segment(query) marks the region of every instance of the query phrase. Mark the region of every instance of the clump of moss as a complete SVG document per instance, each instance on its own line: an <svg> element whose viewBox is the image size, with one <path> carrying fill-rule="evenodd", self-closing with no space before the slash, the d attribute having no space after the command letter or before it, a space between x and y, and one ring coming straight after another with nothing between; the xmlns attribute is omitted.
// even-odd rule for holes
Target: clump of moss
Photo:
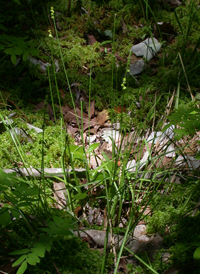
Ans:
<svg viewBox="0 0 200 274"><path fill-rule="evenodd" d="M45 168L53 166L55 168L61 168L61 158L63 154L62 147L62 143L65 138L67 134L65 128L61 133L61 125L59 119L56 125L49 126L45 125L44 130L44 139L43 137L43 133L36 133L34 129L29 130L25 122L20 119L13 119L15 124L11 127L24 130L27 132L28 136L32 141L31 143L27 138L21 138L20 136L16 136L20 142L20 147L19 145L15 146L10 135L8 131L3 132L0 137L1 138L0 147L0 156L1 168L12 168L14 164L16 164L23 161L19 154L21 150L21 154L27 166L32 166L35 168L41 168L42 156L44 160L44 164ZM40 128L43 128L43 113L40 117L40 114L34 123L34 118L33 121L33 125ZM68 140L71 145L73 143L73 139L68 135ZM68 155L66 155L66 165L70 163ZM31 116L27 116L29 121L32 121Z"/></svg>
<svg viewBox="0 0 200 274"><path fill-rule="evenodd" d="M101 273L101 268L103 260L102 256L98 250L91 250L86 243L82 241L76 237L72 237L71 239L67 239L63 238L62 240L56 241L52 247L50 254L51 258L47 256L41 260L41 263L37 265L37 273L45 273L42 271L54 271L54 266L53 268L52 260L58 269L60 273L67 274L74 273L72 274L77 274L81 273L86 274L96 274ZM113 263L112 256L109 256L107 260L107 264L104 274L109 273L109 270ZM32 273L36 269L30 266L27 271L27 273Z"/></svg>

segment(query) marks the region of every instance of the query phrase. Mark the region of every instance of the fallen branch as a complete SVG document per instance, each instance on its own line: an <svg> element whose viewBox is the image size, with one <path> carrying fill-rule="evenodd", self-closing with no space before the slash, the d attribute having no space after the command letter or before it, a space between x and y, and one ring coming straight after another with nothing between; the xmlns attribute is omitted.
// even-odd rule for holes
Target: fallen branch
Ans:
<svg viewBox="0 0 200 274"><path fill-rule="evenodd" d="M133 253L137 254L143 252L149 251L150 252L154 252L160 248L162 244L163 238L158 234L154 236L149 237L151 238L146 237L148 236L142 235L137 238L135 237L131 238L131 237L127 239L126 245ZM80 237L85 241L86 241L91 245L95 245L99 247L103 247L106 235L106 231L94 230L86 229L88 230L74 231L75 235ZM109 233L108 235L108 239L107 248L112 248L114 243L116 250L118 250L119 249L121 245L123 240L123 236L114 234ZM114 238L114 242L113 244L113 240Z"/></svg>
<svg viewBox="0 0 200 274"><path fill-rule="evenodd" d="M44 176L45 178L49 178L56 177L63 178L65 174L68 177L74 177L73 170L73 169L69 168L70 169L65 169L65 173L63 173L63 169L61 168L44 168L44 170L33 168L15 168L11 169L4 169L3 171L6 173L17 173L16 175L20 176L31 177L40 178ZM77 177L80 178L86 178L86 171L87 170L79 168L81 169L76 168L78 169L74 169L75 172Z"/></svg>

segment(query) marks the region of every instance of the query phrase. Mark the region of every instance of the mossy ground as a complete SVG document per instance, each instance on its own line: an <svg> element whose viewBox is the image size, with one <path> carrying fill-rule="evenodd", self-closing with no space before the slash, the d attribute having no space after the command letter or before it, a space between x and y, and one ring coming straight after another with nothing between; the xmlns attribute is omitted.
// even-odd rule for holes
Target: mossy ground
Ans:
<svg viewBox="0 0 200 274"><path fill-rule="evenodd" d="M105 5L99 5L92 1L72 1L71 17L67 17L68 9L67 1L28 1L22 0L22 5L18 5L13 1L5 1L1 8L1 22L6 28L9 35L16 36L29 37L26 44L40 48L39 60L51 64L49 76L47 72L42 72L39 67L32 64L27 59L24 63L21 59L15 67L11 62L10 56L1 52L0 83L10 94L10 106L6 108L18 112L18 118L14 119L14 123L28 132L34 143L21 140L21 147L26 164L37 168L41 168L42 152L45 167L60 167L61 150L60 119L55 126L52 121L44 125L44 115L42 111L38 113L33 113L33 105L45 99L51 104L51 98L49 86L49 78L51 78L54 101L56 105L58 101L52 58L58 61L61 70L55 74L58 88L64 90L66 97L61 99L62 104L69 103L70 94L65 90L68 87L62 64L58 42L55 38L55 31L50 15L50 9L53 5L61 29L58 34L64 62L70 83L76 82L80 84L79 88L85 90L95 101L95 108L99 110L105 108L110 109L114 106L124 106L131 111L131 117L124 113L122 128L126 130L135 127L145 129L151 127L153 122L157 123L164 112L168 101L180 81L180 89L179 104L184 106L194 104L191 100L188 90L188 81L194 96L199 93L200 84L199 77L199 68L200 54L198 49L199 45L199 18L196 5L191 1L185 1L182 6L176 7L177 21L173 8L168 5L164 6L161 0L151 6L153 13L148 11L148 18L142 9L139 1L119 1L113 0ZM113 53L120 55L123 59L127 60L131 46L142 41L154 32L155 21L170 22L176 33L172 41L162 41L162 50L154 59L154 69L152 69L151 62L143 73L135 78L127 75L127 89L123 90L121 85L126 74L127 65L122 62L117 62ZM151 206L155 209L154 215L148 219L150 232L158 232L164 236L166 226L172 224L176 218L178 219L181 213L189 211L198 202L198 198L195 194L188 205L187 199L195 185L199 183L198 178L196 182L188 180L184 185L174 187L174 192L170 195L165 196L165 200L162 204L163 196L158 193L151 202ZM61 273L98 273L101 265L101 256L94 251L90 251L85 244L76 239L56 243L56 250L51 252L52 258L57 262L63 261L59 269ZM174 255L173 261L186 267L181 273L197 273L199 264L191 258L198 241L198 232L199 217L197 212L195 218L185 218L171 228L172 232L166 240L167 244L182 243L180 250L171 250ZM8 132L2 132L0 138L0 168L10 168L19 162L18 152L14 146ZM44 137L41 133L37 134L32 130L28 131L26 122L31 122L35 127L44 128ZM111 40L115 37L112 46L113 54L105 50L110 47L110 43L104 44L104 52L99 51L103 42ZM87 34L93 34L98 41L92 45L87 44ZM36 273L44 273L42 269L50 264L47 257L40 267L39 265ZM129 273L149 273L147 268L138 268ZM124 34L122 30L121 19L126 23L128 32ZM187 79L177 53L181 54ZM4 117L9 114L8 110L1 109L1 113ZM154 267L159 272L164 267L158 265ZM16 106L26 114L26 117L17 111ZM52 31L53 39L48 36L48 29ZM140 102L142 108L138 108L136 102ZM19 228L19 234L23 235L23 229ZM80 267L84 261L85 268ZM81 5L87 12L82 11ZM68 157L65 164L69 163ZM186 233L190 236L185 238ZM58 118L60 114L57 110ZM69 143L73 143L72 138ZM181 255L177 251L181 251Z"/></svg>

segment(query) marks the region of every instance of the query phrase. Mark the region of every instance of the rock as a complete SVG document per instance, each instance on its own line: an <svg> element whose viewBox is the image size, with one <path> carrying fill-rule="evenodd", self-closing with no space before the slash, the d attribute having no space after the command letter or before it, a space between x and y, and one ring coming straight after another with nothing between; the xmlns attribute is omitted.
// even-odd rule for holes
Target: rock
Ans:
<svg viewBox="0 0 200 274"><path fill-rule="evenodd" d="M142 235L145 235L146 233L146 225L137 225L135 228L134 233L134 237L138 238Z"/></svg>
<svg viewBox="0 0 200 274"><path fill-rule="evenodd" d="M152 38L148 38L142 42L138 44L133 46L131 49L131 50L136 56L141 57L142 57L148 61L152 59L157 53L160 49L161 47L161 45L156 38L153 38L153 41Z"/></svg>

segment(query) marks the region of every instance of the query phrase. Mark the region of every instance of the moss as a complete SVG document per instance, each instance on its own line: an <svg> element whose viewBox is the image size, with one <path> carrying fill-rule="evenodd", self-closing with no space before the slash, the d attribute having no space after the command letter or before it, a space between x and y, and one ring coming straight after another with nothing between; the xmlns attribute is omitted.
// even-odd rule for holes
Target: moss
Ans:
<svg viewBox="0 0 200 274"><path fill-rule="evenodd" d="M102 256L98 250L92 250L88 247L87 243L83 242L77 237L73 237L70 239L63 239L59 241L55 242L50 253L51 259L47 256L41 260L41 263L37 265L37 273L43 273L43 271L51 271L52 274L55 270L52 263L52 260L57 267L60 273L67 274L73 273L76 274L82 273L84 274L88 273L89 274L96 274L101 273ZM106 268L104 274L108 273L109 269L113 263L112 255L108 256ZM32 273L36 270L30 266L27 271L27 273Z"/></svg>
<svg viewBox="0 0 200 274"><path fill-rule="evenodd" d="M22 162L22 159L23 158L27 166L32 166L35 168L40 168L42 160L42 151L44 158L44 165L46 168L49 167L60 168L61 166L61 158L63 154L62 147L61 143L65 140L66 132L63 130L61 134L61 129L60 120L57 121L57 125L49 126L45 126L44 131L44 140L42 132L37 134L33 129L28 131L27 125L19 119L13 119L16 126L13 125L13 127L21 128L27 132L29 137L34 141L32 143L23 138L22 137L20 147L18 144L18 148L14 145L10 135L8 131L3 132L0 137L1 141L0 146L0 168L12 168L14 163ZM42 128L43 124L43 115L37 117L41 119L32 118L28 116L28 120L33 123L33 125L37 127ZM69 157L67 155L66 159L66 165L70 164L69 163ZM74 143L71 137L69 138L70 143ZM20 150L21 152L22 158L18 155Z"/></svg>

